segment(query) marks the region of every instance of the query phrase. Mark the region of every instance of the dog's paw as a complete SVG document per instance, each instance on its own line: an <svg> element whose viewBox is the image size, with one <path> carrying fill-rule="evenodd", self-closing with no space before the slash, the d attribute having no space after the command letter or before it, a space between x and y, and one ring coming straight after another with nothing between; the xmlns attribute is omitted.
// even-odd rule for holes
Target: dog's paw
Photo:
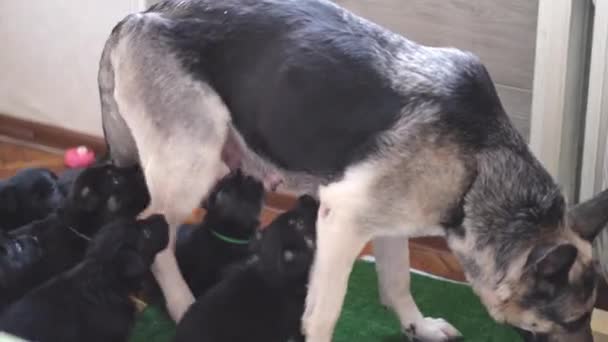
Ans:
<svg viewBox="0 0 608 342"><path fill-rule="evenodd" d="M440 342L457 341L462 339L462 334L445 320L440 318L436 319L427 317L408 326L403 328L404 332L411 341L430 342Z"/></svg>

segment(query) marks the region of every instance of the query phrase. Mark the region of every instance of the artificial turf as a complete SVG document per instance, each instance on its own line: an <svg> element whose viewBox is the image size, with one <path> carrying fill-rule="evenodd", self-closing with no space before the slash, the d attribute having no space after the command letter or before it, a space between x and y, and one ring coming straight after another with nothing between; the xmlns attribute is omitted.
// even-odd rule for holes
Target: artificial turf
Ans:
<svg viewBox="0 0 608 342"><path fill-rule="evenodd" d="M421 311L427 316L445 318L464 334L464 341L479 342L516 342L521 340L511 328L494 323L469 286L439 280L420 275L412 274L412 291ZM388 342L407 341L400 332L399 324L395 316L378 303L377 282L374 264L359 260L355 266L350 279L349 289L341 317L338 323L333 341L338 342ZM153 307L148 307L139 317L130 342L164 342L171 341L174 331L174 325L161 311Z"/></svg>

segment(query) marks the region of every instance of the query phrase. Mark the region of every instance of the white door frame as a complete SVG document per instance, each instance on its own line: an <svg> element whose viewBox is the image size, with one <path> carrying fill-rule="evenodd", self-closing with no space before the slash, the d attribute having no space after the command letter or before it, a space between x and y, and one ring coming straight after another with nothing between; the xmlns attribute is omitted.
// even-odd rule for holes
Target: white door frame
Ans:
<svg viewBox="0 0 608 342"><path fill-rule="evenodd" d="M606 185L608 160L606 157L608 142L608 27L608 0L596 0L596 5L590 66L590 73L586 117L585 134L581 172L580 200L588 199L601 190Z"/></svg>
<svg viewBox="0 0 608 342"><path fill-rule="evenodd" d="M575 201L578 188L577 174L580 155L580 142L582 131L586 73L586 68L588 57L588 34L592 4L591 0L539 0L536 50L531 121L530 146L533 152L562 187L569 202Z"/></svg>

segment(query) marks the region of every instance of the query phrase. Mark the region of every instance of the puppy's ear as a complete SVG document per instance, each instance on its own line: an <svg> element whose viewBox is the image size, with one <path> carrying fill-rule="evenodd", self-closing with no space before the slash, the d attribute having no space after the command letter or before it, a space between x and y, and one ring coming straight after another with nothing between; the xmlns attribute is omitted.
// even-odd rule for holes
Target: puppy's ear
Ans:
<svg viewBox="0 0 608 342"><path fill-rule="evenodd" d="M534 273L536 275L546 279L551 279L555 280L560 279L567 278L569 272L577 256L578 252L575 246L570 244L558 244L556 245L539 245L533 248L528 257L526 264Z"/></svg>
<svg viewBox="0 0 608 342"><path fill-rule="evenodd" d="M17 190L14 186L10 185L0 189L0 208L6 213L14 213L18 211L18 205Z"/></svg>
<svg viewBox="0 0 608 342"><path fill-rule="evenodd" d="M128 279L131 279L143 276L147 272L148 268L145 263L143 259L140 255L133 251L123 251L120 256L119 261L121 269L121 275Z"/></svg>

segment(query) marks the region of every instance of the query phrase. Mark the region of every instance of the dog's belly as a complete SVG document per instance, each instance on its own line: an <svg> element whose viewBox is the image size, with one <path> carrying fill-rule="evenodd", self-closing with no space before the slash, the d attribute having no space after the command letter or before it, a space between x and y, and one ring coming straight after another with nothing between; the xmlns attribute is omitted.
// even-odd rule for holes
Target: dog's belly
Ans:
<svg viewBox="0 0 608 342"><path fill-rule="evenodd" d="M331 180L331 177L324 177L305 172L296 172L283 169L271 161L252 150L246 143L238 131L232 127L229 132L222 151L222 160L231 171L240 168L244 173L254 177L263 182L266 190L275 191L281 186L290 191L309 194L316 197L319 185L327 183Z"/></svg>

